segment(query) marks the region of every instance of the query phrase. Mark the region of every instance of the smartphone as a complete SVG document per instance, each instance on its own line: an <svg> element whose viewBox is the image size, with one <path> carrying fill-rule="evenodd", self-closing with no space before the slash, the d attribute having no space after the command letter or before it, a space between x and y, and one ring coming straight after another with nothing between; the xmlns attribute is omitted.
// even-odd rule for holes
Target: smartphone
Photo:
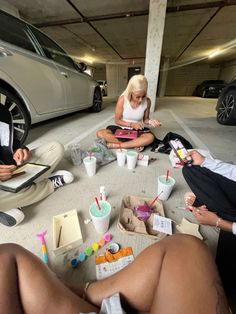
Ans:
<svg viewBox="0 0 236 314"><path fill-rule="evenodd" d="M177 156L180 160L182 162L189 165L191 164L193 160L192 160L191 156L187 156L188 152L187 150L179 139L174 139L176 140L171 140L169 143L171 147L174 151Z"/></svg>

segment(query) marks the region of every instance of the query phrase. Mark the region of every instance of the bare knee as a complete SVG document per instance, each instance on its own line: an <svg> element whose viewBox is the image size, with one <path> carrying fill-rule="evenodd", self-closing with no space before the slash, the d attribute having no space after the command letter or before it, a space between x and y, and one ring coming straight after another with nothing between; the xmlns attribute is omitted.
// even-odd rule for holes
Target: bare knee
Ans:
<svg viewBox="0 0 236 314"><path fill-rule="evenodd" d="M0 247L0 254L1 258L6 257L10 257L8 258L15 256L24 250L20 245L13 243L7 243L5 244L1 244Z"/></svg>
<svg viewBox="0 0 236 314"><path fill-rule="evenodd" d="M96 132L96 136L99 138L103 138L105 133L106 133L106 129L101 129Z"/></svg>

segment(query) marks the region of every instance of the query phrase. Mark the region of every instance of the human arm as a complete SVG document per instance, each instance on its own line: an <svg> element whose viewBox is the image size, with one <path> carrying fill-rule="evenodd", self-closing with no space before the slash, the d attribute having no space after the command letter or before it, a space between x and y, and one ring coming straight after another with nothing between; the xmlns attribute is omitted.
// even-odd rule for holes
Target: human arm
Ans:
<svg viewBox="0 0 236 314"><path fill-rule="evenodd" d="M125 127L132 128L136 130L143 129L143 127L142 123L137 122L133 122L125 121L122 119L123 114L124 96L120 96L117 102L115 110L115 123L120 126Z"/></svg>
<svg viewBox="0 0 236 314"><path fill-rule="evenodd" d="M221 218L214 212L209 211L205 206L198 207L198 208L193 206L189 206L189 208L193 213L196 218L200 224L218 227L219 228L225 231L232 232L233 223L224 219Z"/></svg>
<svg viewBox="0 0 236 314"><path fill-rule="evenodd" d="M144 123L151 126L155 128L156 127L161 126L161 122L155 119L151 119L149 118L150 112L151 102L150 98L147 97L147 107L144 113L144 115L143 119Z"/></svg>
<svg viewBox="0 0 236 314"><path fill-rule="evenodd" d="M17 165L19 165L23 164L23 163L31 158L31 152L25 147L21 148L16 149L16 150L13 155L13 159L14 159Z"/></svg>
<svg viewBox="0 0 236 314"><path fill-rule="evenodd" d="M227 178L231 180L236 181L236 165L228 163L226 163L220 160L208 158L203 156L198 152L196 150L192 150L187 154L192 157L193 162L191 163L194 165L199 165L206 168Z"/></svg>
<svg viewBox="0 0 236 314"><path fill-rule="evenodd" d="M12 173L16 168L16 166L14 165L6 165L0 164L0 181L5 181L11 178L12 177Z"/></svg>

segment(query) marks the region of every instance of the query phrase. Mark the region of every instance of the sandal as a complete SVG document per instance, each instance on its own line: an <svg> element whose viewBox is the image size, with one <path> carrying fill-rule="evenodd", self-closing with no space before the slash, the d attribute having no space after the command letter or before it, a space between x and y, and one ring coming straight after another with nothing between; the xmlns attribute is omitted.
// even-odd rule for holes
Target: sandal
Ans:
<svg viewBox="0 0 236 314"><path fill-rule="evenodd" d="M194 203L196 199L196 195L192 192L186 192L184 196L184 201L186 206L192 206Z"/></svg>

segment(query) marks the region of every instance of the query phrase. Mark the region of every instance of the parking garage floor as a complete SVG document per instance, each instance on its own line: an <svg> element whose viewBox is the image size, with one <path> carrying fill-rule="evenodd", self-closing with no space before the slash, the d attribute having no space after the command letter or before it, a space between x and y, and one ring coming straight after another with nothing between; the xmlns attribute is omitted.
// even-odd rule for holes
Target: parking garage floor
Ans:
<svg viewBox="0 0 236 314"><path fill-rule="evenodd" d="M75 208L77 209L84 241L81 247L81 251L99 239L91 223L85 226L84 219L89 218L88 207L99 193L99 186L104 185L109 192L108 199L112 206L112 215L109 229L114 241L123 246L131 246L135 256L155 240L142 236L130 236L118 230L116 226L122 199L126 195L135 195L153 198L156 194L156 179L158 175L163 174L168 168L171 176L175 178L176 182L175 188L169 199L163 203L166 216L173 220L173 231L177 232L175 227L184 217L191 222L196 222L191 213L177 207L183 207L183 194L189 190L182 176L181 170L172 168L167 155L153 152L148 149L143 153L158 159L147 167L139 166L133 171L118 167L115 161L99 169L94 177L87 176L83 165L73 166L69 156L67 148L70 143L79 142L83 150L88 150L96 137L96 130L113 123L115 100L104 97L104 109L99 113L93 114L86 112L80 112L33 126L26 144L31 148L56 139L64 144L66 151L65 157L57 169L66 169L74 173L75 179L73 183L59 189L45 200L23 209L26 218L18 227L10 228L0 225L1 243L14 242L22 245L40 257L40 245L36 233L47 230L46 240L51 267L67 282L74 284L83 281L95 279L95 273L94 256L89 257L76 270L70 267L69 260L77 251L72 251L67 254L56 257L52 251L52 217L59 214ZM204 99L196 97L164 97L157 100L157 110L150 116L162 120L162 126L155 130L155 135L161 139L170 131L180 134L190 141L194 147L209 150L214 157L226 161L236 161L235 126L222 126L217 123L215 109L216 99ZM200 225L199 230L214 255L218 236L217 229Z"/></svg>

